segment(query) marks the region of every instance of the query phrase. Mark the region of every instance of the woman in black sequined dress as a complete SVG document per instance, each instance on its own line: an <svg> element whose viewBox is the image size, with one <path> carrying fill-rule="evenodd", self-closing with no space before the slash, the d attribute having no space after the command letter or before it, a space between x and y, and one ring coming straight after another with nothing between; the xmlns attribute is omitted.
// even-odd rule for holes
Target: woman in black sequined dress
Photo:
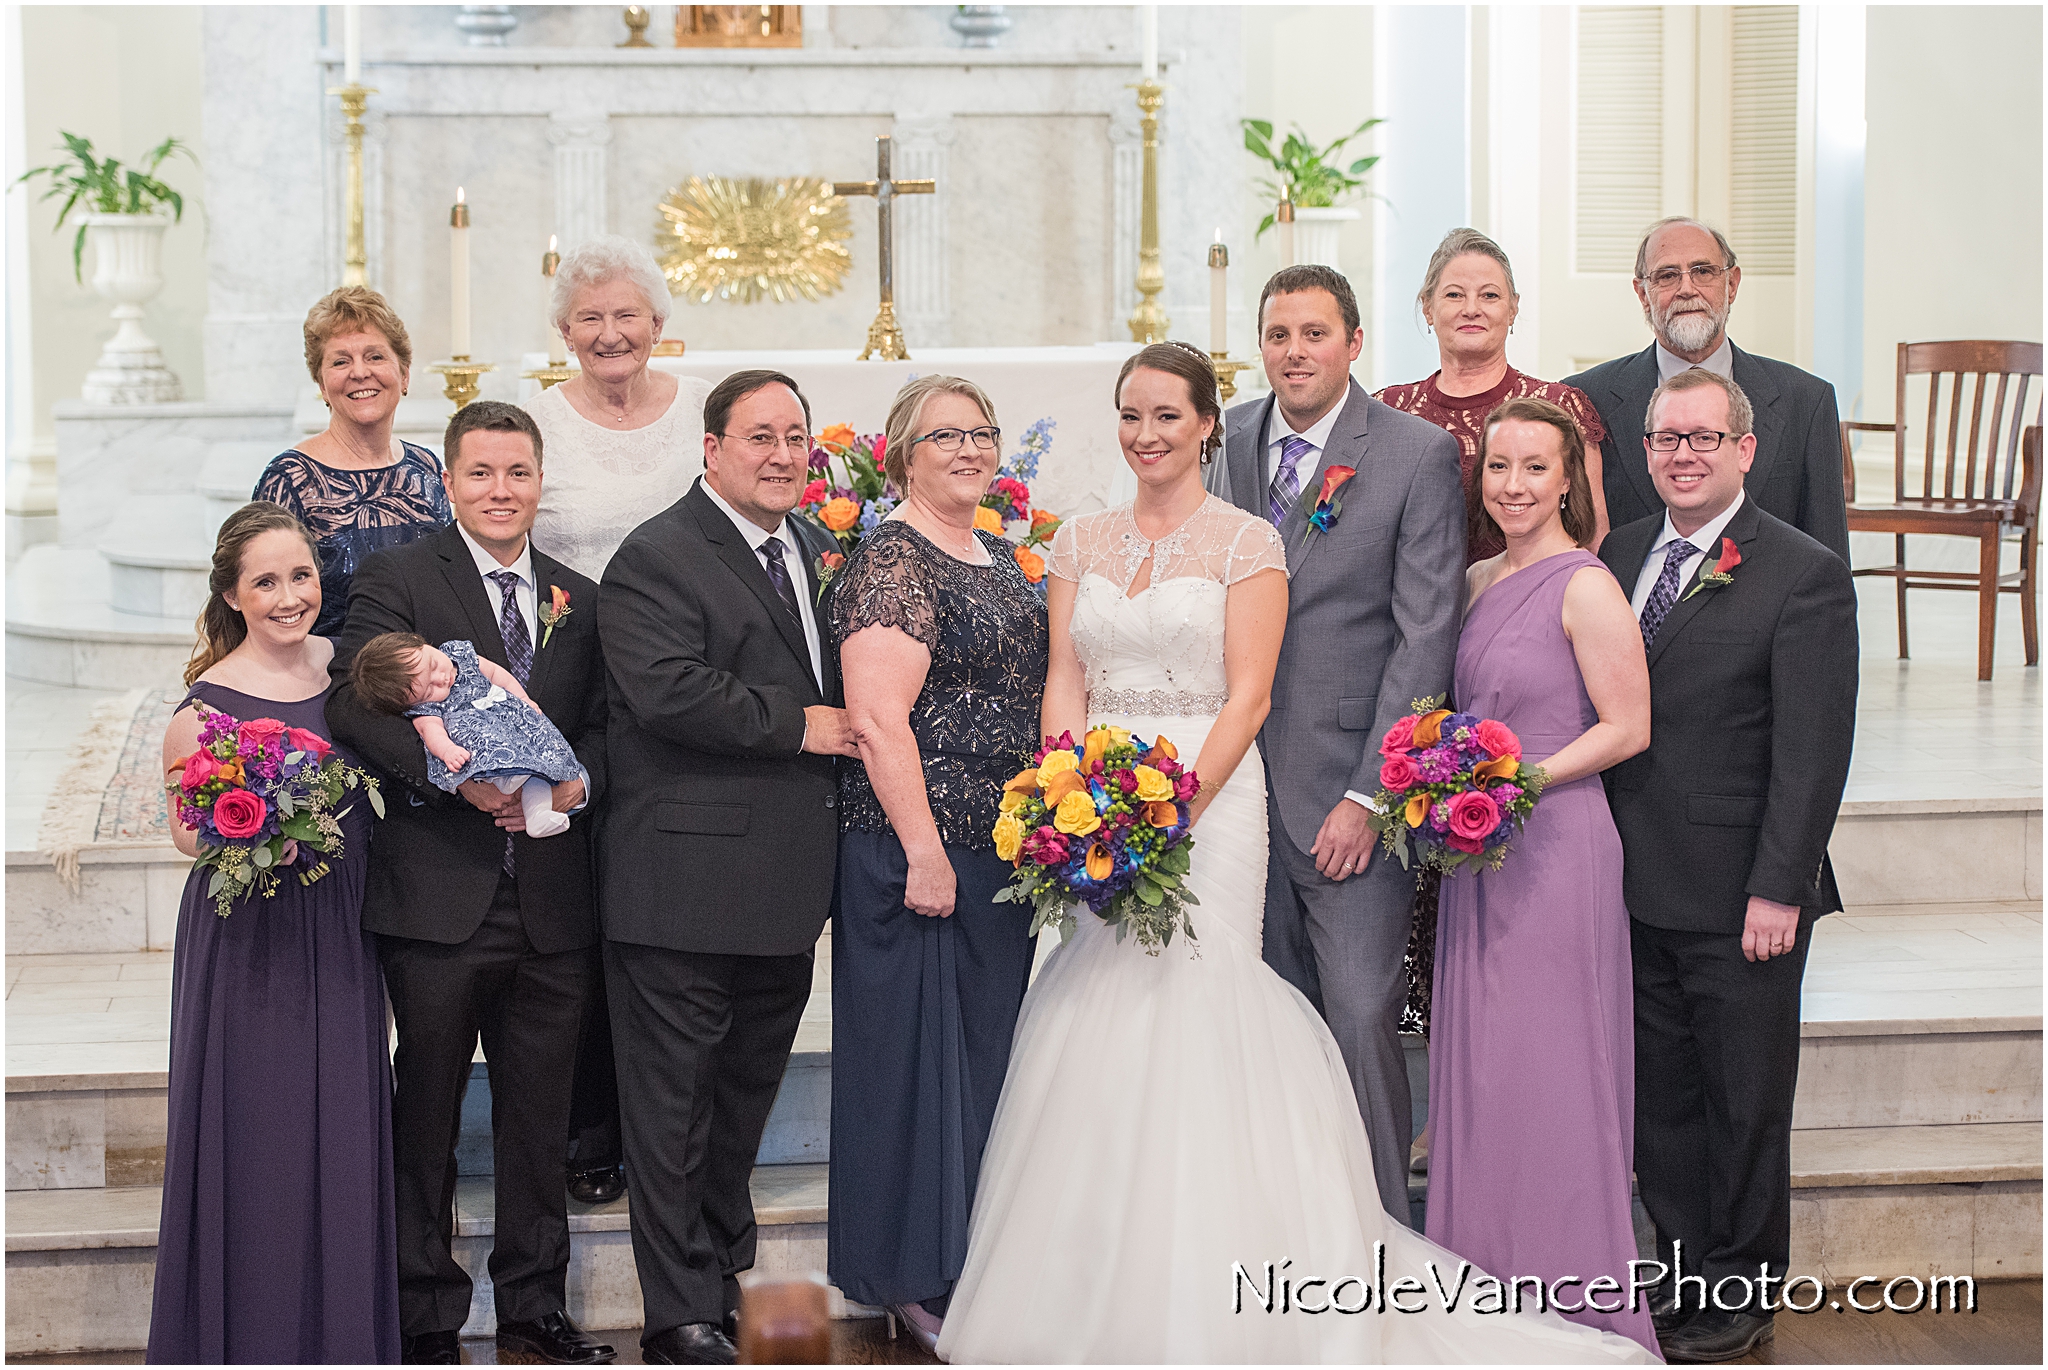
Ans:
<svg viewBox="0 0 2048 1370"><path fill-rule="evenodd" d="M974 1189L1033 959L1029 905L991 902L1012 874L991 837L1003 785L1034 751L1048 654L1047 611L1002 539L973 529L974 508L996 473L1001 448L989 402L971 383L934 375L913 381L898 395L887 422L886 461L905 502L857 548L830 588L831 619L862 759L842 769L839 901L832 924L833 1046L829 1275L850 1299L893 1309L929 1347L964 1261Z"/></svg>

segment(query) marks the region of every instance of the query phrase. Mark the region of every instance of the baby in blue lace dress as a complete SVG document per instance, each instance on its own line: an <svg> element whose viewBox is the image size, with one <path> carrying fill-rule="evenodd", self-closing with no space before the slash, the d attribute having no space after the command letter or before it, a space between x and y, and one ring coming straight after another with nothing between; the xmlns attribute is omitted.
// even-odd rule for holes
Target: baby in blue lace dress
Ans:
<svg viewBox="0 0 2048 1370"><path fill-rule="evenodd" d="M385 633L368 641L352 664L352 680L363 703L383 713L410 716L427 752L429 780L451 794L466 780L486 780L505 793L519 792L529 837L544 838L567 830L570 819L553 808L553 784L581 778L581 768L567 740L506 669L479 657L470 641L449 641L436 648L413 633Z"/></svg>

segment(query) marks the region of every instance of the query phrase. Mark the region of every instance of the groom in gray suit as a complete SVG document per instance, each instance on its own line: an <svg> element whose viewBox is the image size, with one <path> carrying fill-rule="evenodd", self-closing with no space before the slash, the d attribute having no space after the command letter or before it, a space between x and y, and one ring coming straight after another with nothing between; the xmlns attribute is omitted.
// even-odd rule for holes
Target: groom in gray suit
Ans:
<svg viewBox="0 0 2048 1370"><path fill-rule="evenodd" d="M1379 786L1379 741L1416 699L1447 693L1452 683L1464 591L1465 520L1457 443L1448 432L1371 398L1348 374L1364 342L1356 300L1345 277L1327 266L1303 265L1280 270L1266 285L1258 308L1262 355L1272 394L1228 411L1224 460L1210 468L1212 492L1276 524L1286 546L1290 581L1289 614L1268 717L1259 738L1268 777L1270 844L1264 947L1266 961L1317 1005L1344 1055L1368 1134L1382 1204L1405 1223L1412 1102L1397 1024L1405 993L1403 962L1415 889L1413 876L1377 850L1367 805ZM1326 530L1310 526L1327 467L1356 470L1335 494L1341 509Z"/></svg>

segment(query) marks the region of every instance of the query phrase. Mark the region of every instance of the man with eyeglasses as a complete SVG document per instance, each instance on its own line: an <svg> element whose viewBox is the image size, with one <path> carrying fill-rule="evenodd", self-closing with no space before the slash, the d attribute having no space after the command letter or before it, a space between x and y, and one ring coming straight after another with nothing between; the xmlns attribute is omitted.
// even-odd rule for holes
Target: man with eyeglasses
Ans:
<svg viewBox="0 0 2048 1370"><path fill-rule="evenodd" d="M1735 382L1695 367L1658 386L1648 406L1644 459L1661 511L1610 532L1599 555L1633 599L1648 659L1652 709L1650 748L1604 773L1622 847L1633 968L1636 1065L1634 1159L1640 1197L1654 1225L1666 1274L1649 1305L1667 1362L1716 1362L1739 1358L1773 1335L1772 1312L1730 1291L1784 1278L1789 1257L1791 1120L1800 1049L1800 986L1815 919L1842 907L1826 850L1848 773L1857 693L1856 599L1847 563L1762 507L1743 484L1758 455L1750 402Z"/></svg>
<svg viewBox="0 0 2048 1370"><path fill-rule="evenodd" d="M855 755L830 642L820 634L820 558L837 547L829 535L792 515L808 476L810 408L789 376L757 369L728 376L705 399L705 472L682 499L631 532L607 566L594 611L609 678L608 758L619 801L599 835L600 899L635 1261L646 1312L641 1350L647 1363L732 1363L739 1275L754 1264L756 1233L748 1179L813 981L813 950L831 907L839 846L836 756Z"/></svg>
<svg viewBox="0 0 2048 1370"><path fill-rule="evenodd" d="M1643 352L1597 365L1564 381L1589 396L1608 430L1603 447L1604 490L1611 528L1660 512L1663 506L1636 444L1654 389L1696 365L1738 385L1754 407L1756 454L1745 483L1748 493L1760 506L1848 560L1848 541L1836 396L1830 383L1793 365L1742 351L1728 338L1727 323L1742 279L1734 250L1720 232L1689 218L1667 218L1650 227L1639 245L1633 285L1655 339Z"/></svg>

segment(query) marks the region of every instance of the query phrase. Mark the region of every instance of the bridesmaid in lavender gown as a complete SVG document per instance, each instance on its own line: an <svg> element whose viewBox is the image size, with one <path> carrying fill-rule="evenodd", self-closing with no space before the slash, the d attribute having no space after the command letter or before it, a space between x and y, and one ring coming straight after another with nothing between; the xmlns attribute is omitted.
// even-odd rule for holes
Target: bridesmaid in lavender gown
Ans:
<svg viewBox="0 0 2048 1370"><path fill-rule="evenodd" d="M1622 896L1622 851L1598 773L1648 746L1650 709L1644 648L1628 599L1592 551L1594 513L1578 427L1565 411L1541 399L1517 399L1497 407L1487 421L1479 476L1469 500L1475 533L1499 529L1507 550L1473 566L1455 679L1457 709L1507 723L1524 745L1524 764L1542 764L1552 778L1501 871L1464 871L1443 880L1435 973L1429 1095L1434 1129L1426 1235L1491 1273L1579 1279L1563 1287L1558 1312L1658 1349L1646 1304L1627 1309L1627 1263L1636 1258L1630 1196L1633 1132L1633 1004L1628 919ZM1619 1294L1586 1291L1602 1275L1613 1278Z"/></svg>
<svg viewBox="0 0 2048 1370"><path fill-rule="evenodd" d="M360 915L373 816L360 798L341 819L344 848L311 885L286 877L274 897L244 899L222 919L206 894L210 870L196 867L185 885L174 951L165 1179L147 1358L152 1363L396 1363L400 1355L388 1056L382 979ZM331 643L310 633L321 603L321 553L302 524L276 503L253 502L229 517L220 533L187 696L168 728L163 757L169 771L195 750L201 722L193 700L243 721L268 717L329 739L324 713ZM173 817L174 840L183 853L196 854L197 835ZM287 845L287 873L314 865Z"/></svg>

